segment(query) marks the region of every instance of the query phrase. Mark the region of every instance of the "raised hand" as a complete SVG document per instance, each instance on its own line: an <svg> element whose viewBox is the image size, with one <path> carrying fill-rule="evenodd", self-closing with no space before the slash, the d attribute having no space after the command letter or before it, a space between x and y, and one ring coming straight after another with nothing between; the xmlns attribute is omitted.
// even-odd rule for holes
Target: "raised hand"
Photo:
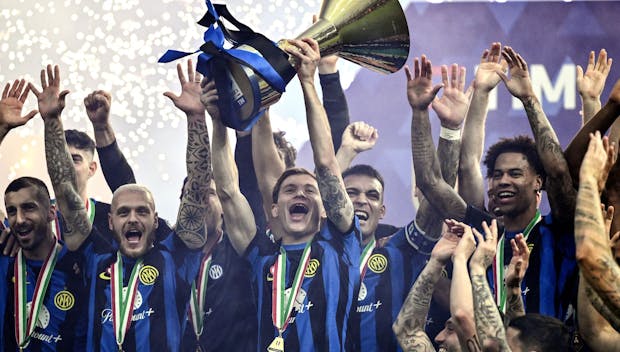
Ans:
<svg viewBox="0 0 620 352"><path fill-rule="evenodd" d="M502 51L502 55L508 65L510 74L510 79L504 72L498 71L496 72L504 82L509 92L515 97L521 99L534 96L534 94L528 69L527 64L521 55L516 52L510 47L506 46Z"/></svg>
<svg viewBox="0 0 620 352"><path fill-rule="evenodd" d="M0 102L0 129L1 129L7 132L11 129L23 125L36 115L37 110L33 110L24 116L21 115L24 103L30 90L30 85L26 86L26 81L22 79L20 80L15 80L12 85L7 83L4 88ZM26 87L24 91L24 86Z"/></svg>
<svg viewBox="0 0 620 352"><path fill-rule="evenodd" d="M591 50L585 73L580 65L577 65L577 74L576 78L577 88L580 95L584 100L589 99L599 100L604 88L606 80L611 68L612 63L612 59L607 57L607 53L605 49L601 49L597 59L595 62L595 52Z"/></svg>
<svg viewBox="0 0 620 352"><path fill-rule="evenodd" d="M450 66L450 80L448 73L448 67L444 65L441 67L442 81L444 89L441 98L436 98L432 103L432 107L437 114L442 126L451 129L455 130L460 128L466 116L469 105L469 99L472 91L471 86L466 93L464 91L466 76L466 70L464 66L459 67L456 63Z"/></svg>
<svg viewBox="0 0 620 352"><path fill-rule="evenodd" d="M29 87L37 98L39 111L43 119L52 118L59 118L61 113L65 106L65 99L69 91L67 90L60 91L60 73L58 64L53 66L48 64L46 68L40 72L42 91L40 91L31 83L29 83Z"/></svg>
<svg viewBox="0 0 620 352"><path fill-rule="evenodd" d="M517 234L514 239L510 240L512 251L512 257L507 269L505 279L505 283L508 288L520 288L529 264L529 257L530 253L525 239L522 234Z"/></svg>
<svg viewBox="0 0 620 352"><path fill-rule="evenodd" d="M473 84L476 89L489 92L497 86L502 79L497 74L498 71L505 72L507 65L506 61L501 59L501 43L495 42L491 44L490 49L486 49L483 53L478 67L475 76Z"/></svg>
<svg viewBox="0 0 620 352"><path fill-rule="evenodd" d="M201 89L200 101L211 117L213 119L220 120L220 115L219 108L217 104L219 98L215 83L215 81L204 76L200 85Z"/></svg>
<svg viewBox="0 0 620 352"><path fill-rule="evenodd" d="M596 131L594 134L590 134L590 142L582 163L580 171L580 179L585 179L589 177L593 177L596 179L600 193L604 188L608 174L616 160L617 156L614 145L610 144L607 137L601 138L600 132Z"/></svg>
<svg viewBox="0 0 620 352"><path fill-rule="evenodd" d="M107 126L109 123L109 119L111 103L112 99L111 94L107 92L102 90L97 90L88 95L84 100L84 104L86 109L87 115L92 124L96 127L101 126Z"/></svg>
<svg viewBox="0 0 620 352"><path fill-rule="evenodd" d="M314 81L314 76L321 58L318 43L313 38L304 38L300 39L287 40L287 45L283 49L295 59L295 68L300 81L309 83Z"/></svg>
<svg viewBox="0 0 620 352"><path fill-rule="evenodd" d="M319 62L318 69L320 74L331 74L337 72L337 62L339 58L337 55L328 55L326 56L322 56ZM313 23L317 23L318 19L317 15L313 15Z"/></svg>
<svg viewBox="0 0 620 352"><path fill-rule="evenodd" d="M372 149L378 140L378 131L372 126L364 122L359 121L351 123L347 126L342 136L341 148L348 148L357 153L360 153Z"/></svg>
<svg viewBox="0 0 620 352"><path fill-rule="evenodd" d="M414 60L414 73L413 77L408 66L405 66L405 71L407 79L407 95L409 103L412 109L426 110L431 103L435 99L437 92L444 86L441 84L433 86L432 83L432 62L423 54L420 60L417 56Z"/></svg>
<svg viewBox="0 0 620 352"><path fill-rule="evenodd" d="M496 220L492 220L490 227L485 221L481 224L485 233L484 236L475 228L472 229L477 242L477 247L470 261L470 270L478 269L479 270L484 271L492 264L497 248L498 233Z"/></svg>
<svg viewBox="0 0 620 352"><path fill-rule="evenodd" d="M450 220L445 220L445 222L451 232L457 232L457 231L461 233L461 239L454 252L453 259L457 259L468 260L473 253L476 248L476 244L473 233L471 227L464 223L449 219Z"/></svg>
<svg viewBox="0 0 620 352"><path fill-rule="evenodd" d="M201 83L202 75L195 70L192 60L191 59L187 61L187 77L185 76L181 63L177 64L177 70L178 76L181 86L181 94L177 96L172 92L168 91L163 94L167 97L173 102L176 107L188 115L203 115L205 108L201 102Z"/></svg>
<svg viewBox="0 0 620 352"><path fill-rule="evenodd" d="M454 253L461 239L461 237L458 230L453 232L450 226L446 226L444 231L441 237L435 245L431 253L431 258L435 259L439 262L445 265L450 260Z"/></svg>

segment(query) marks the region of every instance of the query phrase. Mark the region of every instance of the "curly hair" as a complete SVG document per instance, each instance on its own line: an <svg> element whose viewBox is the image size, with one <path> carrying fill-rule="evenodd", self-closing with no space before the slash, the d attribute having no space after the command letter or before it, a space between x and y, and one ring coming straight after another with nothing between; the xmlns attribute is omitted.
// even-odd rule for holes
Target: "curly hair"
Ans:
<svg viewBox="0 0 620 352"><path fill-rule="evenodd" d="M486 166L486 177L488 178L492 177L496 161L499 156L504 153L519 153L524 155L530 166L532 166L536 174L540 176L544 182L546 175L543 165L538 154L534 140L528 136L524 135L520 135L512 138L502 138L496 143L489 147L489 148L482 163Z"/></svg>

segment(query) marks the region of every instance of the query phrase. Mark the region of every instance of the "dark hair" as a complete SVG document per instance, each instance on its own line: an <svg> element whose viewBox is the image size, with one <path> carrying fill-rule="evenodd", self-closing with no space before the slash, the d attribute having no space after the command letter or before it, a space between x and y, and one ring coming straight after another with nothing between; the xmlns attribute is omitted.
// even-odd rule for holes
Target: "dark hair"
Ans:
<svg viewBox="0 0 620 352"><path fill-rule="evenodd" d="M309 171L303 168L289 168L284 171L280 176L276 182L273 189L272 194L272 199L273 203L277 203L281 186L285 179L291 176L298 175L306 175L310 176L316 180L316 176Z"/></svg>
<svg viewBox="0 0 620 352"><path fill-rule="evenodd" d="M377 179L381 185L383 189L385 189L384 180L380 173L376 169L369 165L365 164L360 164L349 167L342 174L343 179L351 175L362 175L367 176L371 178Z"/></svg>
<svg viewBox="0 0 620 352"><path fill-rule="evenodd" d="M8 185L5 191L5 196L9 193L13 192L17 192L22 189L33 187L36 191L36 196L38 201L45 206L49 207L51 203L50 199L50 195L47 187L44 182L37 178L24 176L26 177L21 177L14 180Z"/></svg>
<svg viewBox="0 0 620 352"><path fill-rule="evenodd" d="M284 131L279 131L277 132L273 132L273 138L274 142L284 161L286 168L294 168L296 159L297 152L294 146L284 137L285 133Z"/></svg>
<svg viewBox="0 0 620 352"><path fill-rule="evenodd" d="M67 145L81 150L85 150L89 152L94 155L95 149L95 143L90 136L84 132L73 129L69 129L64 131Z"/></svg>
<svg viewBox="0 0 620 352"><path fill-rule="evenodd" d="M486 177L488 178L492 177L496 161L499 155L506 153L519 153L524 155L530 166L532 166L536 174L542 177L544 183L546 176L543 166L538 154L534 140L528 136L522 135L511 138L502 138L496 143L489 147L483 162L487 169Z"/></svg>
<svg viewBox="0 0 620 352"><path fill-rule="evenodd" d="M570 329L559 320L555 318L538 314L529 313L522 316L512 319L508 326L513 328L519 331L519 340L526 350L535 350L543 352L550 351L573 351L572 336Z"/></svg>

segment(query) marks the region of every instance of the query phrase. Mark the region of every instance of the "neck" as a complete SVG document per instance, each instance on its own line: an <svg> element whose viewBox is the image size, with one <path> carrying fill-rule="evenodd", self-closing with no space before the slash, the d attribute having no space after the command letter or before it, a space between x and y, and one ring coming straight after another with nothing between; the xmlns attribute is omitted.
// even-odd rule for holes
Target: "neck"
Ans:
<svg viewBox="0 0 620 352"><path fill-rule="evenodd" d="M282 244L284 245L301 244L306 243L312 240L315 234L316 233L312 233L312 234L297 236L286 234L282 237Z"/></svg>
<svg viewBox="0 0 620 352"><path fill-rule="evenodd" d="M86 203L89 199L87 191L87 187L85 187L79 191L79 194L84 203Z"/></svg>
<svg viewBox="0 0 620 352"><path fill-rule="evenodd" d="M210 231L205 244L203 248L203 253L207 253L211 252L212 248L218 243L221 238L223 234L223 231L221 227L218 227L217 229L212 232Z"/></svg>
<svg viewBox="0 0 620 352"><path fill-rule="evenodd" d="M53 247L56 243L53 233L49 230L46 237L36 248L30 249L23 249L23 254L26 259L32 260L36 260L40 261L45 260Z"/></svg>
<svg viewBox="0 0 620 352"><path fill-rule="evenodd" d="M375 235L374 231L371 235L365 236L363 234L361 244L364 246L368 244L375 236Z"/></svg>
<svg viewBox="0 0 620 352"><path fill-rule="evenodd" d="M526 211L522 213L512 216L504 215L503 220L504 226L506 231L514 232L515 231L520 231L526 228L535 215L537 210L536 206L532 206Z"/></svg>

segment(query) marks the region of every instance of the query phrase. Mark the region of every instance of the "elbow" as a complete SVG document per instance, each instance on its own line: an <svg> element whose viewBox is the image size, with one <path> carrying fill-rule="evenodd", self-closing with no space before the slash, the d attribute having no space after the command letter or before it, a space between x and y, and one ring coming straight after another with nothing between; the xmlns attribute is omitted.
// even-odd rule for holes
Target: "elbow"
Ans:
<svg viewBox="0 0 620 352"><path fill-rule="evenodd" d="M473 309L464 309L466 308L459 307L454 310L451 314L453 319L457 325L462 327L465 326L471 325L474 321L474 314Z"/></svg>

